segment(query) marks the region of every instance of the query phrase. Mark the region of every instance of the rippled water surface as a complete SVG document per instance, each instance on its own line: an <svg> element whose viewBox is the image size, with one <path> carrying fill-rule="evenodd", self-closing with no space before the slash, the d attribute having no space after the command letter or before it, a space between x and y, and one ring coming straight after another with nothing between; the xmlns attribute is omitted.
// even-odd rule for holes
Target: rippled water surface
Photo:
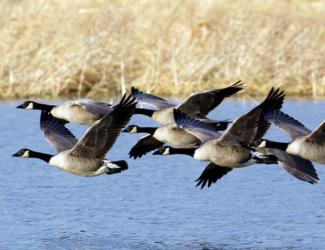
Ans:
<svg viewBox="0 0 325 250"><path fill-rule="evenodd" d="M1 126L0 148L1 152L0 191L0 249L325 249L325 165L314 164L320 179L319 184L311 185L294 178L278 165L254 165L246 168L234 170L209 188L200 189L195 187L195 181L208 163L197 161L191 157L178 155L165 157L149 154L137 160L129 159L127 155L130 149L142 135L138 134L122 134L106 157L112 160L128 160L129 170L112 176L104 175L92 178L79 177L55 168L38 159L23 159L10 157L21 148L28 148L38 151L55 154L55 150L45 139L39 128L39 119L40 111L30 111L14 109L17 103L0 103ZM325 118L325 101L285 101L283 111L294 117L311 129L316 128ZM234 120L258 104L257 102L233 101L224 101L215 111L208 114L211 119L229 119ZM280 141L291 140L285 133L272 126L265 137ZM155 122L145 116L134 116L130 123L145 126L156 126ZM70 124L66 126L80 139L87 127Z"/></svg>

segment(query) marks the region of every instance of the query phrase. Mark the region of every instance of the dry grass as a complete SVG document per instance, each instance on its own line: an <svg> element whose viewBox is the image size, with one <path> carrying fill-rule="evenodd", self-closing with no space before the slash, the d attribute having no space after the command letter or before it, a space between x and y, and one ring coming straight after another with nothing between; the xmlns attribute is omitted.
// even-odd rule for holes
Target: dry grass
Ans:
<svg viewBox="0 0 325 250"><path fill-rule="evenodd" d="M240 79L247 83L247 90L244 94L258 95L266 93L271 86L283 87L288 94L301 95L325 96L325 32L324 21L325 3L321 1L293 0L235 1L212 0L208 1L184 0L139 0L135 1L73 0L69 1L57 0L4 0L0 2L1 16L0 51L1 55L0 74L0 98L54 97L68 95L94 98L118 94L132 85L151 93L177 96L228 85Z"/></svg>

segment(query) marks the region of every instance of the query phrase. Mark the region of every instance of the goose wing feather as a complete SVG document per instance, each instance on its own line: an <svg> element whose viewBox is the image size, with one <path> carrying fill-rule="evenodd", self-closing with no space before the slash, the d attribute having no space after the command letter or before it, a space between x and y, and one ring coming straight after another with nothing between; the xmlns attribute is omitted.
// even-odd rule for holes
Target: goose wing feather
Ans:
<svg viewBox="0 0 325 250"><path fill-rule="evenodd" d="M86 155L92 157L96 157L104 159L106 153L111 149L122 130L129 122L134 112L136 104L135 99L130 97L132 96L130 94L127 98L125 94L119 104L115 106L114 110L109 114L102 118L99 123L88 129L84 135L70 152L73 155Z"/></svg>
<svg viewBox="0 0 325 250"><path fill-rule="evenodd" d="M295 155L289 154L279 149L271 148L265 148L266 153L269 155L274 155L276 156L278 160L278 164L292 175L300 180L308 182L312 184L317 183L317 180L319 180L318 176L314 167L310 161Z"/></svg>
<svg viewBox="0 0 325 250"><path fill-rule="evenodd" d="M308 129L302 124L297 120L293 118L279 110L274 109L269 106L263 110L263 114L266 120L271 123L273 124L286 133L293 139L295 139L299 137L308 135L312 132Z"/></svg>
<svg viewBox="0 0 325 250"><path fill-rule="evenodd" d="M240 80L234 84L228 87L219 89L210 90L192 94L180 104L176 108L180 110L186 114L194 118L204 118L224 100L224 98L228 97L234 94L243 89L244 85Z"/></svg>
<svg viewBox="0 0 325 250"><path fill-rule="evenodd" d="M210 163L204 170L200 176L196 181L198 181L197 186L201 185L201 190L208 182L208 187L210 187L212 183L216 183L216 181L220 179L229 172L232 171L233 168L227 167L222 167L217 165L213 163Z"/></svg>
<svg viewBox="0 0 325 250"><path fill-rule="evenodd" d="M269 128L271 124L264 118L263 111L267 106L271 106L274 109L281 109L285 95L278 89L274 91L273 86L267 97L262 103L244 115L234 121L232 124L219 139L219 143L223 145L234 145L236 144L247 145L252 142L263 137Z"/></svg>
<svg viewBox="0 0 325 250"><path fill-rule="evenodd" d="M40 126L41 130L44 134L45 138L55 149L58 153L73 148L78 141L75 137L61 122L46 111L42 110L40 120Z"/></svg>
<svg viewBox="0 0 325 250"><path fill-rule="evenodd" d="M202 142L204 143L208 141L213 140L220 138L221 134L219 133L209 125L203 122L193 118L186 116L186 114L177 109L173 110L174 115L174 119L177 126L183 129L197 137Z"/></svg>
<svg viewBox="0 0 325 250"><path fill-rule="evenodd" d="M162 98L149 94L144 93L133 87L131 89L131 93L133 98L136 98L139 103L146 104L154 107L160 110L173 107L177 106L167 101Z"/></svg>
<svg viewBox="0 0 325 250"><path fill-rule="evenodd" d="M102 115L104 116L109 114L113 109L110 104L102 102L95 101L90 99L80 99L75 101L74 100L74 105L78 105L80 106L86 111L94 115Z"/></svg>
<svg viewBox="0 0 325 250"><path fill-rule="evenodd" d="M135 160L137 157L141 158L142 156L155 149L157 149L164 145L164 143L156 139L151 135L149 134L150 135L146 135L140 138L137 142L132 148L129 153L129 157L132 158L133 156Z"/></svg>
<svg viewBox="0 0 325 250"><path fill-rule="evenodd" d="M325 141L325 121L319 125L307 138L307 140L314 142L316 142L322 145L324 145Z"/></svg>

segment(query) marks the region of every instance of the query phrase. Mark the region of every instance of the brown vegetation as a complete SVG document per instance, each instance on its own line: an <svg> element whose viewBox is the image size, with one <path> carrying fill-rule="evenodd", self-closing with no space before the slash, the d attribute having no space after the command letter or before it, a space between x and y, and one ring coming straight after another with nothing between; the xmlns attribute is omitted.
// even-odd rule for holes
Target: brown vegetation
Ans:
<svg viewBox="0 0 325 250"><path fill-rule="evenodd" d="M0 2L1 14L0 51L1 55L0 76L0 98L21 98L43 96L55 97L67 95L95 98L118 94L132 85L152 94L177 96L228 85L240 79L247 84L247 90L241 94L257 95L266 93L271 86L283 87L287 93L298 95L323 96L325 91L325 34L324 19L325 5L324 1L290 0L241 1L207 0L203 1L189 0L172 1L168 0L131 0L127 1L113 0L73 0L69 1L57 0L4 0Z"/></svg>

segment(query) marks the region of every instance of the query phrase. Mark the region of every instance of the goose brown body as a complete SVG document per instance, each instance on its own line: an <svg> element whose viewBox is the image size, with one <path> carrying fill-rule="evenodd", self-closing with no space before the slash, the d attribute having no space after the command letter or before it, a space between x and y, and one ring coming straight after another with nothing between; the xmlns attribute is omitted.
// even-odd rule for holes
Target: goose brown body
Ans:
<svg viewBox="0 0 325 250"><path fill-rule="evenodd" d="M110 104L96 101L88 99L81 99L73 101L67 101L57 106L39 103L32 101L26 101L20 105L16 107L20 109L33 110L42 110L46 111L50 113L64 124L70 122L82 125L93 126L98 123L100 119L112 112L114 110Z"/></svg>
<svg viewBox="0 0 325 250"><path fill-rule="evenodd" d="M88 112L79 105L75 105L73 101L69 101L53 108L50 112L53 116L59 119L63 120L82 125L93 126L98 123L100 119L104 117L104 115L100 114L93 114ZM112 110L112 108L108 107L107 114L109 114Z"/></svg>
<svg viewBox="0 0 325 250"><path fill-rule="evenodd" d="M316 162L320 164L325 164L325 144L321 144L317 142L310 140L307 136L305 137L300 137L296 139L289 143L286 152L292 154L296 155L309 160L312 161Z"/></svg>
<svg viewBox="0 0 325 250"><path fill-rule="evenodd" d="M191 134L180 128L175 124L168 124L166 125L161 127L157 129L153 135L154 138L165 143L176 147L191 148L195 147L195 144L199 143L200 141L197 137Z"/></svg>
<svg viewBox="0 0 325 250"><path fill-rule="evenodd" d="M205 143L200 147L196 149L193 157L198 160L203 161L208 161L223 167L239 168L244 167L251 165L257 161L250 161L252 154L250 149L237 145L232 146L228 145L222 146L217 140L213 140Z"/></svg>
<svg viewBox="0 0 325 250"><path fill-rule="evenodd" d="M92 177L100 175L104 173L108 173L109 171L108 166L109 168L109 161L99 158L92 157L76 156L73 155L73 150L68 150L59 153L51 158L49 162L50 165L71 173L77 175L87 177Z"/></svg>

